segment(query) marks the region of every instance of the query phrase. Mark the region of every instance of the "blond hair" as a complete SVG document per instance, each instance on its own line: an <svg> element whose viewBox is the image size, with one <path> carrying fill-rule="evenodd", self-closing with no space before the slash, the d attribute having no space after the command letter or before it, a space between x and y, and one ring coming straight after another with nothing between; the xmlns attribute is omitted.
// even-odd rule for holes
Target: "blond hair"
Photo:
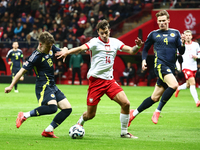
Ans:
<svg viewBox="0 0 200 150"><path fill-rule="evenodd" d="M169 14L166 10L162 10L158 12L157 11L156 16L157 18L161 16L167 16L167 19L169 19Z"/></svg>

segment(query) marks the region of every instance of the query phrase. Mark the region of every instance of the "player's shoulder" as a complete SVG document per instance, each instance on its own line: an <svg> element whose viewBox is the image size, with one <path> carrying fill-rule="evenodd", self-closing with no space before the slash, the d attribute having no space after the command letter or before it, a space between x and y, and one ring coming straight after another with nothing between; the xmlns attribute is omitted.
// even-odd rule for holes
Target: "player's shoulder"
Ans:
<svg viewBox="0 0 200 150"><path fill-rule="evenodd" d="M7 54L8 55L12 53L13 51L13 49L10 49Z"/></svg>
<svg viewBox="0 0 200 150"><path fill-rule="evenodd" d="M29 56L28 61L32 62L37 60L41 58L42 57L42 53L36 50Z"/></svg>
<svg viewBox="0 0 200 150"><path fill-rule="evenodd" d="M198 46L199 46L199 43L194 41L192 41L192 44Z"/></svg>
<svg viewBox="0 0 200 150"><path fill-rule="evenodd" d="M168 31L172 33L172 32L175 33L173 32L178 33L180 34L179 30L173 28L169 28L169 30Z"/></svg>

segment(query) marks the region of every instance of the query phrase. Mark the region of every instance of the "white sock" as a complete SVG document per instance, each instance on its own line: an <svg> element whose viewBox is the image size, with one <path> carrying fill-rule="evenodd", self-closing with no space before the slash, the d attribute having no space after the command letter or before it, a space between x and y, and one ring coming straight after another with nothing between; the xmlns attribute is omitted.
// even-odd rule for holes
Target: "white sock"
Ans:
<svg viewBox="0 0 200 150"><path fill-rule="evenodd" d="M77 123L83 126L85 121L84 122L83 116L83 114L79 119Z"/></svg>
<svg viewBox="0 0 200 150"><path fill-rule="evenodd" d="M160 110L156 109L155 112L162 112Z"/></svg>
<svg viewBox="0 0 200 150"><path fill-rule="evenodd" d="M191 85L190 88L190 92L195 102L196 103L197 103L198 99L199 101L198 96L195 85Z"/></svg>
<svg viewBox="0 0 200 150"><path fill-rule="evenodd" d="M54 128L52 127L54 126L50 125L44 130L47 132L52 132Z"/></svg>
<svg viewBox="0 0 200 150"><path fill-rule="evenodd" d="M185 83L181 85L178 87L178 90L182 90L187 89L187 84Z"/></svg>
<svg viewBox="0 0 200 150"><path fill-rule="evenodd" d="M137 109L136 108L133 112L133 116L135 116L136 117L139 113Z"/></svg>
<svg viewBox="0 0 200 150"><path fill-rule="evenodd" d="M25 112L27 113L23 113L25 118L29 118L30 116L30 112Z"/></svg>
<svg viewBox="0 0 200 150"><path fill-rule="evenodd" d="M129 114L124 114L120 113L120 117L121 127L121 133L122 135L127 133L129 131L127 131L129 119Z"/></svg>

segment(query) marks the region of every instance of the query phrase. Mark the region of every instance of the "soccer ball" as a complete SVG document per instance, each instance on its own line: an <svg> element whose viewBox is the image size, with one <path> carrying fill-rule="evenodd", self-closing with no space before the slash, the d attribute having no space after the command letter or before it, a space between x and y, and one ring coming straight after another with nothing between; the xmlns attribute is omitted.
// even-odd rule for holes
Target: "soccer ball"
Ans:
<svg viewBox="0 0 200 150"><path fill-rule="evenodd" d="M77 125L73 125L69 130L69 136L73 139L82 139L84 136L85 132L84 128L80 125L76 124Z"/></svg>

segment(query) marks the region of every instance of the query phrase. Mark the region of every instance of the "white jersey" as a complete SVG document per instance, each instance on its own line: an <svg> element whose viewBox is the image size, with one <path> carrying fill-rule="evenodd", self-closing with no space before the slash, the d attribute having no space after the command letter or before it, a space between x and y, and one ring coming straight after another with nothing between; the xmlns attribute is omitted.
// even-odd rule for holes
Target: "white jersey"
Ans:
<svg viewBox="0 0 200 150"><path fill-rule="evenodd" d="M116 38L112 38L110 37L107 43L103 42L100 37L96 38L93 38L88 42L85 44L88 48L88 50L90 50L91 63L91 67L88 72L87 76L88 80L90 76L107 80L112 80L113 78L113 69L114 61L117 51L118 50L122 51L121 50L124 45L124 43L117 39Z"/></svg>
<svg viewBox="0 0 200 150"><path fill-rule="evenodd" d="M198 43L197 42L193 42L193 41L189 44L185 44L185 53L181 56L183 57L182 70L184 69L188 69L192 71L196 71L197 69L197 63L196 59L192 58L192 55L200 55L200 48Z"/></svg>

